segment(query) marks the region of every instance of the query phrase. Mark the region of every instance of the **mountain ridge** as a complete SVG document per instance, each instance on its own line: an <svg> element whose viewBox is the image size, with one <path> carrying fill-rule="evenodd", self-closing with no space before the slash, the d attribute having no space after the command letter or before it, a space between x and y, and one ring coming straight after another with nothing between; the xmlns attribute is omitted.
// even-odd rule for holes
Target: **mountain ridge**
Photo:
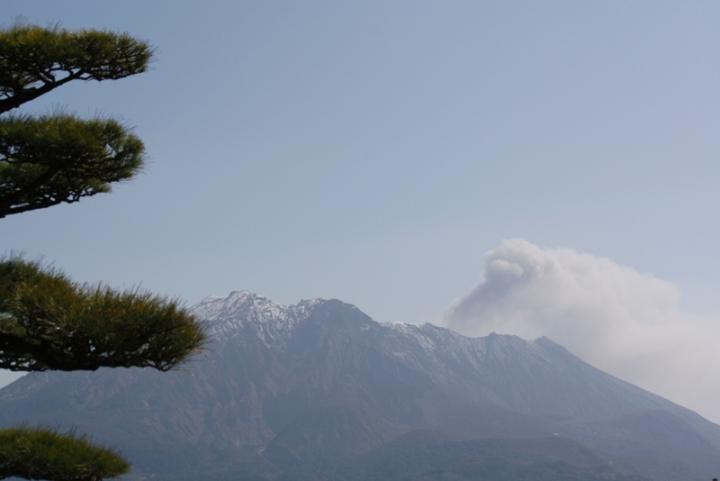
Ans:
<svg viewBox="0 0 720 481"><path fill-rule="evenodd" d="M438 326L376 322L353 305L334 299L311 299L287 307L246 291L233 291L229 296L205 298L193 311L207 323L213 338L206 351L177 372L163 373L133 369L103 370L96 373L42 373L29 375L0 390L0 425L24 422L75 428L125 452L137 468L133 479L250 479L273 481L298 478L310 481L384 479L390 480L431 479L432 470L442 470L437 479L492 479L493 475L520 481L526 476L559 480L582 476L590 480L596 471L609 480L639 480L659 476L672 481L709 479L720 470L720 428L695 413L598 370L546 337L530 341L514 336L496 334L474 339ZM386 470L376 463L393 451L407 461ZM429 470L402 477L403 469L425 465ZM533 463L512 460L523 451ZM413 452L428 458L412 461Z"/></svg>

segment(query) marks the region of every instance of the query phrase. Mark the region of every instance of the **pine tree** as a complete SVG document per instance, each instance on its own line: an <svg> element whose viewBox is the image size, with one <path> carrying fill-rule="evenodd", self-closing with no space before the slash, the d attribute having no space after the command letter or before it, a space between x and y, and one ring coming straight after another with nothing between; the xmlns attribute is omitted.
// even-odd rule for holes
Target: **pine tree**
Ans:
<svg viewBox="0 0 720 481"><path fill-rule="evenodd" d="M17 26L0 32L0 218L64 203L73 203L90 196L110 191L111 184L132 178L143 167L144 143L124 126L113 119L82 119L74 115L58 114L34 117L13 112L20 106L70 82L120 79L146 71L153 50L144 42L125 34L94 30L68 31L57 27ZM0 368L16 371L93 370L103 367L150 367L162 371L172 369L200 347L204 340L203 326L175 301L136 291L117 291L105 286L91 286L74 282L61 272L15 256L0 260ZM0 430L0 479L11 477L55 481L98 481L127 473L130 465L114 451L91 443L83 437L42 428L23 426Z"/></svg>

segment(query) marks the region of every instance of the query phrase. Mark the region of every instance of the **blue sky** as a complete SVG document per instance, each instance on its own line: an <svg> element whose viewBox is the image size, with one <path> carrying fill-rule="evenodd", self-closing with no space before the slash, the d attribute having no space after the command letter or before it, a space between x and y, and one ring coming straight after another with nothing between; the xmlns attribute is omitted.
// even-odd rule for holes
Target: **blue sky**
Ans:
<svg viewBox="0 0 720 481"><path fill-rule="evenodd" d="M336 297L352 302L379 320L425 321L439 318L450 303L479 281L486 252L508 238L525 238L541 246L567 247L602 256L672 282L681 289L684 302L699 310L716 310L720 273L718 208L720 103L719 2L710 1L392 1L220 1L192 2L127 0L122 2L3 0L2 21L6 26L19 17L31 23L125 30L156 45L157 53L150 73L121 81L70 85L31 104L25 111L40 112L61 108L83 115L113 115L132 125L148 146L149 162L144 174L110 194L1 221L0 248L50 260L78 280L130 287L137 285L193 303L206 296L246 288L287 304L309 297Z"/></svg>

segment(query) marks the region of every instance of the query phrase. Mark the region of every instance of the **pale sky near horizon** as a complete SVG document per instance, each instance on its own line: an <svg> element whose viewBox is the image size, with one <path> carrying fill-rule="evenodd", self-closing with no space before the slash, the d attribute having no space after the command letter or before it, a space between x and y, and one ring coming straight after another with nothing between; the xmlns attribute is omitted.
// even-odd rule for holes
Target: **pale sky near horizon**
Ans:
<svg viewBox="0 0 720 481"><path fill-rule="evenodd" d="M31 23L127 31L157 46L151 72L121 81L70 85L43 97L24 110L41 113L58 107L83 115L113 115L132 125L147 144L149 162L144 174L109 195L1 220L0 248L53 262L78 280L130 287L137 285L193 303L206 296L247 288L284 304L311 297L336 297L356 305L378 320L432 321L441 319L450 304L480 281L487 252L509 238L524 238L540 246L569 248L603 257L676 285L687 309L712 314L719 312L720 230L717 223L720 138L720 3L712 1L429 1L425 0L317 1L98 1L3 0L0 21L7 26L19 19Z"/></svg>

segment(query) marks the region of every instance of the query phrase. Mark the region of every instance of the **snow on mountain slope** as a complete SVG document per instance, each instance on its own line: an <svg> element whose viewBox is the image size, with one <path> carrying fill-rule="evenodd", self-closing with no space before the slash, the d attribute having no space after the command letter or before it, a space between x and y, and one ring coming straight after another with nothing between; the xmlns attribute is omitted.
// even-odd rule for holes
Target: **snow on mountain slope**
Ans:
<svg viewBox="0 0 720 481"><path fill-rule="evenodd" d="M460 471L480 476L472 458L482 446L508 446L501 459L510 460L518 446L531 446L534 453L548 452L548 459L569 459L553 449L572 444L583 459L604 463L601 471L614 480L662 476L671 481L711 478L720 468L720 428L690 411L593 368L549 339L526 340L502 334L473 339L434 325L379 324L353 306L337 300L310 299L287 307L247 291L236 291L225 297L205 298L193 311L207 323L211 339L205 351L177 371L166 373L135 369L102 370L92 373L46 373L29 375L0 390L0 426L28 422L75 428L123 451L134 463L140 476L152 476L156 479L251 479L269 481L288 479L324 481L344 465L361 480L366 466L347 465L349 459L381 459L388 452L402 452L403 456L424 455L423 465L434 465L433 457L421 447L443 455L436 461L456 477ZM554 464L539 463L534 474L564 479ZM563 472L587 473L586 467L576 466ZM498 443L487 439L526 440ZM556 437L567 440L555 443L546 440ZM427 432L433 443L418 442L426 437ZM454 456L457 447L466 455Z"/></svg>

